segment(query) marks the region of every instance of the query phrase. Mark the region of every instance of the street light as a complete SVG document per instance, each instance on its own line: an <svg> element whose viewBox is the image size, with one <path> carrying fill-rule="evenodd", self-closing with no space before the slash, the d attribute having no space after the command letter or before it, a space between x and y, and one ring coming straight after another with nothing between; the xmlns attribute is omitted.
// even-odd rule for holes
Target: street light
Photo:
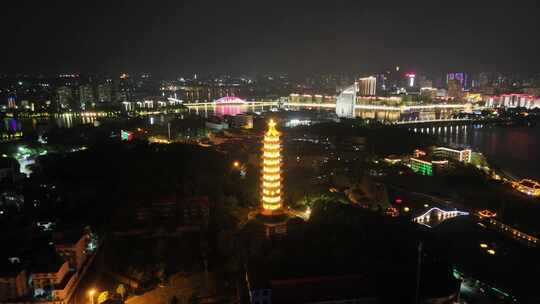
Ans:
<svg viewBox="0 0 540 304"><path fill-rule="evenodd" d="M88 291L88 295L90 299L91 304L94 304L94 296L96 292L96 290L95 289L91 289Z"/></svg>

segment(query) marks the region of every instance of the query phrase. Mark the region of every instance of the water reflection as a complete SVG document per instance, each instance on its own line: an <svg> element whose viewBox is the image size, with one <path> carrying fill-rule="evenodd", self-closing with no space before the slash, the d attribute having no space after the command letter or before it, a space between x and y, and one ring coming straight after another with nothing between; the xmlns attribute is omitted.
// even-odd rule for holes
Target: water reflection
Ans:
<svg viewBox="0 0 540 304"><path fill-rule="evenodd" d="M98 117L89 115L85 116L73 115L56 115L51 117L31 118L22 119L12 118L4 118L0 133L6 134L20 132L37 131L41 131L50 127L69 128L82 124L94 124Z"/></svg>
<svg viewBox="0 0 540 304"><path fill-rule="evenodd" d="M487 156L489 161L504 170L508 171L512 174L523 178L528 177L536 179L540 179L540 163L536 159L540 152L540 126L534 127L509 127L478 124L472 125L431 127L418 127L410 129L417 133L433 135L443 140L447 145L459 147L469 147L476 151L480 152Z"/></svg>
<svg viewBox="0 0 540 304"><path fill-rule="evenodd" d="M423 110L410 110L406 111L394 110L377 110L355 109L355 116L364 119L372 119L384 122L410 121L417 120L426 120L445 119L449 119L453 117L453 115L457 113L455 110L447 109Z"/></svg>
<svg viewBox="0 0 540 304"><path fill-rule="evenodd" d="M437 137L441 139L447 144L452 146L461 147L467 147L474 146L476 142L480 141L483 136L483 132L481 130L487 126L480 124L474 124L472 125L456 125L438 126L420 127L410 128L411 131L419 133L432 135ZM473 138L469 138L469 134L473 133L472 134Z"/></svg>
<svg viewBox="0 0 540 304"><path fill-rule="evenodd" d="M206 118L212 116L220 116L220 117L228 115L232 116L250 112L262 112L269 111L276 106L250 105L204 105L200 106L189 107L189 113L199 115Z"/></svg>

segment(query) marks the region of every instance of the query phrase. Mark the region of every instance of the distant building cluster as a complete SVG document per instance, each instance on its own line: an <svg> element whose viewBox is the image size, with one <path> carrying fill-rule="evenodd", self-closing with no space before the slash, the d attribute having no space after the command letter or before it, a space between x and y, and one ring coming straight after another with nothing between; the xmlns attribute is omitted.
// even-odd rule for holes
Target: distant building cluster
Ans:
<svg viewBox="0 0 540 304"><path fill-rule="evenodd" d="M318 90L311 88L298 87L289 97L289 102L293 104L336 104L336 114L341 117L352 117L350 108L353 104L390 107L399 107L403 105L420 105L452 102L457 103L471 103L476 105L488 107L523 108L529 109L540 108L540 81L539 77L515 76L507 76L495 73L485 73L471 74L464 72L453 72L447 73L442 77L430 77L426 75L403 71L397 65L395 68L382 73L364 77L355 77L346 85L336 86L336 94L328 94L322 87ZM355 89L354 96L352 94L352 85Z"/></svg>
<svg viewBox="0 0 540 304"><path fill-rule="evenodd" d="M179 77L171 79L158 79L149 74L130 75L126 73L116 76L66 74L51 76L33 75L0 76L0 109L4 111L61 112L91 111L98 109L114 109L128 111L169 107L175 107L181 104L213 102L225 96L239 97L245 100L279 100L283 97L291 103L320 104L335 104L342 93L348 94L351 85L355 86L355 101L362 103L364 99L370 100L382 100L379 104L388 104L386 98L392 98L392 105L414 102L423 103L436 101L441 102L452 101L482 103L489 107L517 107L534 108L540 106L540 78L534 77L483 72L475 74L458 71L454 71L438 76L406 71L397 66L384 72L364 75L324 74L293 78L286 75L260 75L255 77L222 75Z"/></svg>

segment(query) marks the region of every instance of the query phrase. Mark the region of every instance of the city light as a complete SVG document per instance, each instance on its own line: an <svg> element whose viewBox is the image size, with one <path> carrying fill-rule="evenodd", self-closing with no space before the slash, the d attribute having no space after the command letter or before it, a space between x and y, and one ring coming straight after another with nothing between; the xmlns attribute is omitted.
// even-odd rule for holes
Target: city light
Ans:
<svg viewBox="0 0 540 304"><path fill-rule="evenodd" d="M413 218L413 222L432 228L430 224L429 226L430 221L436 221L441 222L447 219L455 217L464 215L468 215L470 213L455 210L453 211L445 211L439 208L435 207L430 209L422 215Z"/></svg>
<svg viewBox="0 0 540 304"><path fill-rule="evenodd" d="M405 75L407 76L409 80L408 83L409 87L414 87L415 81L415 79L416 75L411 73Z"/></svg>
<svg viewBox="0 0 540 304"><path fill-rule="evenodd" d="M359 1L333 7L322 1L231 5L225 1L189 3L179 8L154 2L117 6L111 0L93 5L105 14L86 9L73 19L73 6L59 5L50 10L50 1L37 1L27 8L6 1L3 36L17 35L3 46L9 52L0 77L0 144L0 222L7 223L0 233L5 242L0 290L0 303L23 304L176 304L208 302L285 303L411 302L418 303L540 303L534 279L539 274L540 222L537 218L540 204L540 134L540 56L535 52L539 7L454 5L449 7L384 3L372 9ZM39 48L48 42L58 50L76 50L76 57ZM99 25L80 31L80 24ZM503 23L506 31L493 34Z"/></svg>
<svg viewBox="0 0 540 304"><path fill-rule="evenodd" d="M126 141L131 141L133 138L133 133L128 131L121 130L121 140Z"/></svg>
<svg viewBox="0 0 540 304"><path fill-rule="evenodd" d="M431 213L436 212L443 218L450 218L458 216L467 215L470 213L466 212L454 210L452 211L446 211L441 209L437 207L433 207L427 211L423 214L415 218L415 220L422 221L427 218L428 220L429 218Z"/></svg>
<svg viewBox="0 0 540 304"><path fill-rule="evenodd" d="M497 215L496 213L486 209L486 210L477 211L480 218L487 218L496 217Z"/></svg>
<svg viewBox="0 0 540 304"><path fill-rule="evenodd" d="M530 179L524 179L519 182L513 182L513 187L520 192L526 194L530 196L536 196L534 197L540 196L540 183Z"/></svg>
<svg viewBox="0 0 540 304"><path fill-rule="evenodd" d="M94 295L96 294L96 290L94 289L90 289L88 292L88 296L90 299L90 303L93 304L94 304Z"/></svg>
<svg viewBox="0 0 540 304"><path fill-rule="evenodd" d="M261 190L263 212L270 213L280 209L282 205L281 200L281 178L280 174L281 170L280 141L280 133L275 129L276 125L274 121L270 120L267 131L264 137L263 148L263 152L262 187L262 192Z"/></svg>

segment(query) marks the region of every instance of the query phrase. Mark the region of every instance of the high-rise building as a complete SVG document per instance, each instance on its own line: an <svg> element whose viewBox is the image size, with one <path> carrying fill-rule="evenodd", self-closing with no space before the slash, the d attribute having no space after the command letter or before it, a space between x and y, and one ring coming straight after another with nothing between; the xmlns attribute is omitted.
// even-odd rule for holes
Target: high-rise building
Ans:
<svg viewBox="0 0 540 304"><path fill-rule="evenodd" d="M134 86L132 81L129 75L124 73L120 77L116 91L116 100L120 102L125 102L132 101L133 97L134 90Z"/></svg>
<svg viewBox="0 0 540 304"><path fill-rule="evenodd" d="M421 87L419 88L426 87L433 87L433 82L432 80L427 78L426 76L422 75L418 77L417 86Z"/></svg>
<svg viewBox="0 0 540 304"><path fill-rule="evenodd" d="M468 76L466 73L460 72L456 72L458 73L448 73L446 78L446 82L449 86L452 80L455 80L459 82L461 87L465 89L468 88Z"/></svg>
<svg viewBox="0 0 540 304"><path fill-rule="evenodd" d="M262 203L262 210L263 214L270 215L281 211L282 206L281 193L281 157L280 152L281 148L280 143L280 133L275 129L276 123L272 120L270 120L267 131L264 137L262 163L263 161L261 199Z"/></svg>
<svg viewBox="0 0 540 304"><path fill-rule="evenodd" d="M89 107L94 105L95 103L95 96L93 88L91 85L81 85L79 88L79 105L82 110L86 110Z"/></svg>
<svg viewBox="0 0 540 304"><path fill-rule="evenodd" d="M57 105L59 110L64 110L72 108L73 104L73 89L67 86L62 86L57 88L55 96L56 102Z"/></svg>
<svg viewBox="0 0 540 304"><path fill-rule="evenodd" d="M100 103L108 103L112 101L112 87L111 85L107 83L108 84L99 84L97 87L97 101Z"/></svg>
<svg viewBox="0 0 540 304"><path fill-rule="evenodd" d="M437 89L432 87L422 87L420 90L420 96L425 99L436 99L437 97Z"/></svg>
<svg viewBox="0 0 540 304"><path fill-rule="evenodd" d="M17 107L16 100L17 99L13 96L9 96L8 99L8 105L7 103L8 108L13 109Z"/></svg>
<svg viewBox="0 0 540 304"><path fill-rule="evenodd" d="M356 94L357 88L357 82L353 85L348 87L341 92L338 96L336 102L336 113L338 117L351 118L355 117Z"/></svg>
<svg viewBox="0 0 540 304"><path fill-rule="evenodd" d="M455 79L452 79L448 81L448 96L452 98L456 98L458 99L462 97L463 89L462 91L462 86L459 80Z"/></svg>
<svg viewBox="0 0 540 304"><path fill-rule="evenodd" d="M480 72L478 76L478 86L481 87L485 87L489 85L490 83L490 79L489 74L485 72Z"/></svg>
<svg viewBox="0 0 540 304"><path fill-rule="evenodd" d="M375 96L376 94L376 77L371 76L369 77L360 78L358 82L358 94L361 96Z"/></svg>
<svg viewBox="0 0 540 304"><path fill-rule="evenodd" d="M409 73L405 75L407 78L407 87L411 88L415 86L415 83L416 75L417 74Z"/></svg>

